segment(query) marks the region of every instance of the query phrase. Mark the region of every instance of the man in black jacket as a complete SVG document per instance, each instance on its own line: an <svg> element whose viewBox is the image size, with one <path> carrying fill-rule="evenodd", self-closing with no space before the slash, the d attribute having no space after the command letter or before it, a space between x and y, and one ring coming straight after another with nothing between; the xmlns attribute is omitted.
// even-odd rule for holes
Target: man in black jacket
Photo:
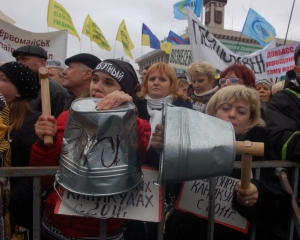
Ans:
<svg viewBox="0 0 300 240"><path fill-rule="evenodd" d="M298 45L294 52L295 65L294 70L289 70L286 74L284 90L277 92L272 98L268 104L266 112L266 121L269 131L268 137L269 139L267 154L268 159L273 160L285 160L300 161L300 45Z"/></svg>
<svg viewBox="0 0 300 240"><path fill-rule="evenodd" d="M46 67L47 53L44 49L38 46L30 45L25 45L13 51L12 54L16 59L16 61L24 64L28 66L33 72L38 73L39 67ZM66 89L59 84L55 81L49 77L50 100L51 106L51 115L58 117L61 112L62 112L64 108L65 100L69 95ZM40 91L37 98L31 101L30 105L33 110L42 112L41 95Z"/></svg>

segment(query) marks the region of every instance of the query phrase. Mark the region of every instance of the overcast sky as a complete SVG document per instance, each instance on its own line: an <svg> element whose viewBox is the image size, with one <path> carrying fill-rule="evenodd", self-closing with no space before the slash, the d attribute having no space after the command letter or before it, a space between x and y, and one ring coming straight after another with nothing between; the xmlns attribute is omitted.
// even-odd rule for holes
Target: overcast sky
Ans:
<svg viewBox="0 0 300 240"><path fill-rule="evenodd" d="M142 23L145 23L156 36L161 40L165 37L167 37L170 30L180 34L187 26L187 20L178 20L173 17L173 5L180 0L71 0L57 0L70 14L76 29L81 38L81 42L72 35L68 35L68 41L67 58L80 52L80 47L82 52L92 53L102 59L123 57L128 60L129 58L124 52L121 43L115 41L118 28L124 18L130 36L135 46L131 52L135 59L139 58L141 55L153 50L146 46L141 47L141 33ZM252 8L265 18L276 30L278 38L285 38L286 33L293 2L293 0L228 0L225 10L225 29L240 31L242 30L249 8ZM47 16L48 0L0 0L0 10L16 21L16 26L25 30L35 32L49 32L56 31L55 29L47 27ZM104 51L95 44L90 42L88 37L81 34L84 21L88 13L100 29L112 48L111 52ZM300 41L300 32L299 28L300 20L300 1L296 1L292 17L288 35L288 39ZM130 62L137 68L137 66L132 59Z"/></svg>

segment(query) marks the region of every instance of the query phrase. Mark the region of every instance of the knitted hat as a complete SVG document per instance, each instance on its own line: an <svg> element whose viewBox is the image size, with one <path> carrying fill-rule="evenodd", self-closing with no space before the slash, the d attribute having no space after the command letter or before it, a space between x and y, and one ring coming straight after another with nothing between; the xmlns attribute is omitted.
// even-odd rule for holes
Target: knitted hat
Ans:
<svg viewBox="0 0 300 240"><path fill-rule="evenodd" d="M12 53L13 57L17 57L19 55L30 55L42 58L47 60L47 53L42 47L31 45L26 45L21 47L20 47L13 51Z"/></svg>
<svg viewBox="0 0 300 240"><path fill-rule="evenodd" d="M23 98L27 98L32 99L36 98L39 92L39 81L36 74L32 72L32 70L27 66L21 63L15 62L9 62L0 66L0 70L4 72L11 82L15 85L18 90L18 92Z"/></svg>
<svg viewBox="0 0 300 240"><path fill-rule="evenodd" d="M134 69L131 64L128 63L120 60L112 59L108 59L101 62L101 63L97 65L93 72L98 71L100 71L108 74L114 78L120 85L121 86L121 90L130 95L133 93L133 90L137 84L139 84L138 78Z"/></svg>
<svg viewBox="0 0 300 240"><path fill-rule="evenodd" d="M272 88L272 84L270 80L266 79L260 79L262 80L258 79L256 81L256 85L262 84L266 84L270 86L270 88Z"/></svg>
<svg viewBox="0 0 300 240"><path fill-rule="evenodd" d="M91 68L92 70L102 61L99 58L91 54L85 53L82 53L78 54L66 59L65 62L66 65L69 65L69 63L76 62L82 63L87 66Z"/></svg>

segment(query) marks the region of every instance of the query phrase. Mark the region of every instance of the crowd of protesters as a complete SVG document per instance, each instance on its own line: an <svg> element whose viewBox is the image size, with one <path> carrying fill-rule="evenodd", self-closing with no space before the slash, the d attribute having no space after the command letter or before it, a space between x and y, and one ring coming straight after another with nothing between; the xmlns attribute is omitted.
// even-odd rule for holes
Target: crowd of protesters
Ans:
<svg viewBox="0 0 300 240"><path fill-rule="evenodd" d="M51 117L42 114L41 93L40 84L37 72L40 67L46 67L47 53L42 47L27 45L15 50L12 54L17 60L0 65L0 148L1 166L7 167L48 166L58 166L65 131L70 108L74 100L87 97L102 98L94 107L98 110L106 110L118 107L125 102L133 102L136 107L137 138L140 164L147 164L159 170L160 154L164 145L163 105L167 103L209 115L231 123L236 140L243 141L264 142L264 157L254 157L253 160L300 160L300 45L294 50L295 68L286 73L285 81L274 84L273 79L257 79L252 71L244 65L236 64L230 66L217 75L212 63L204 62L193 62L188 68L186 73L176 73L170 65L160 62L144 68L139 77L131 64L120 60L112 59L101 60L92 54L81 53L65 59L66 69L56 66L47 66L50 78ZM251 179L250 188L244 190L238 182L232 202L232 208L256 226L256 239L286 239L289 233L288 222L291 217L291 197L282 187L272 168L267 168L262 171L260 180ZM5 192L2 199L0 223L0 239L33 239L33 180L28 177L6 179L1 177L1 183ZM53 188L54 176L42 177L43 206L41 224L42 239L99 239L100 220L96 218L60 215L53 212L59 196ZM207 220L187 212L183 212L173 208L165 220L164 239L207 239ZM110 218L107 222L107 239L113 240L124 239L152 240L157 239L158 223ZM214 239L250 239L250 234L241 233L223 225L215 224ZM166 205L175 205L183 183L166 184ZM53 144L44 145L44 136L53 136ZM229 177L240 179L240 170L234 169ZM121 78L112 74L112 68L121 73ZM241 161L241 156L236 156L235 161Z"/></svg>

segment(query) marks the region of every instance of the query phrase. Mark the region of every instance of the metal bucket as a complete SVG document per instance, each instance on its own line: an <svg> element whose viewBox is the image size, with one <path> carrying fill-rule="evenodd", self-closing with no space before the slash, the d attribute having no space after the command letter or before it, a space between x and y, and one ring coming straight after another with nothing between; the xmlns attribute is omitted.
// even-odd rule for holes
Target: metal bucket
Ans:
<svg viewBox="0 0 300 240"><path fill-rule="evenodd" d="M72 104L64 134L60 159L59 168L56 175L56 181L67 189L78 194L98 196L118 194L129 190L136 186L142 179L141 165L139 157L138 144L138 136L135 109L135 105L130 102L125 103L118 107L110 110L96 110L94 105L102 99L96 98L86 98L75 100Z"/></svg>
<svg viewBox="0 0 300 240"><path fill-rule="evenodd" d="M218 176L229 175L233 168L236 150L234 129L230 123L197 111L166 104L164 107L164 113L165 117L164 122L165 127L164 136L164 145L160 161L158 185L201 179Z"/></svg>

